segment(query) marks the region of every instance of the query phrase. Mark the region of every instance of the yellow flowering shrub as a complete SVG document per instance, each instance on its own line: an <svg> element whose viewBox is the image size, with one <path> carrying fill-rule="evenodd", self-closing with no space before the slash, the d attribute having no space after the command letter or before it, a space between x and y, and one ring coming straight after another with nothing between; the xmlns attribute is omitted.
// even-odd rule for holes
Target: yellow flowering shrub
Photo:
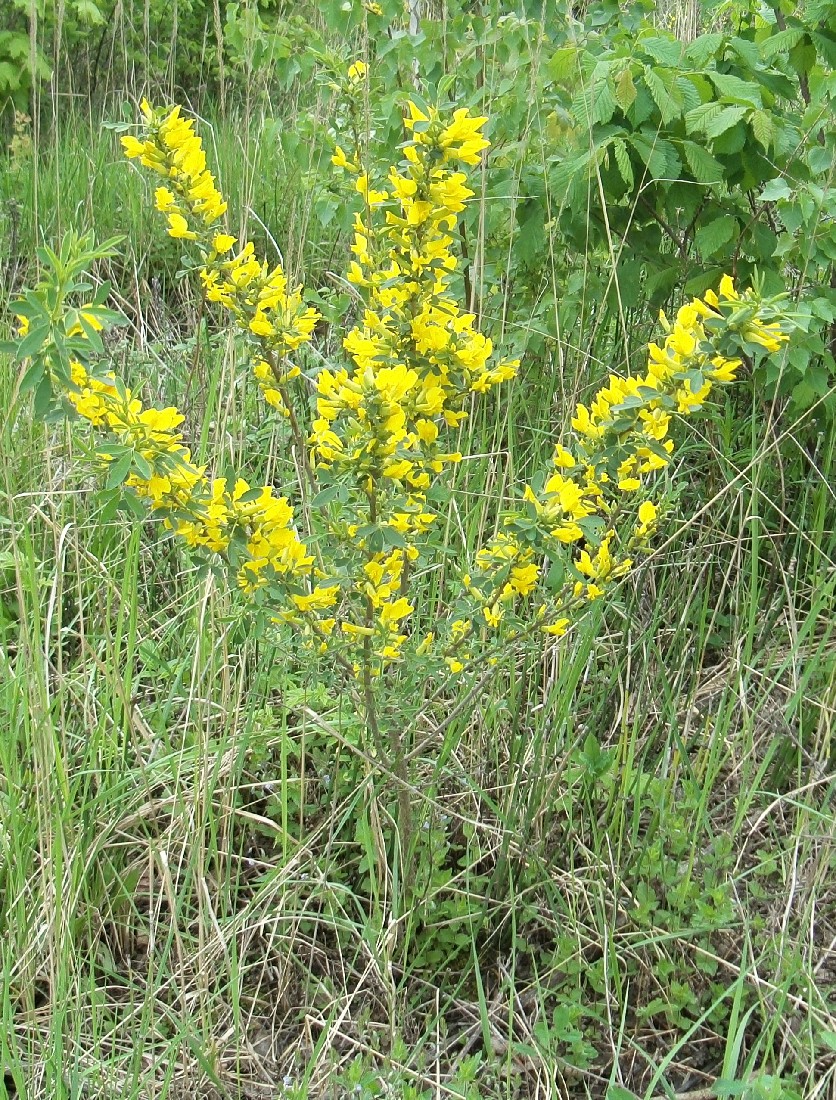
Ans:
<svg viewBox="0 0 836 1100"><path fill-rule="evenodd" d="M154 200L172 238L181 241L196 264L203 295L246 337L255 379L266 402L287 418L301 462L299 513L271 487L218 477L192 460L176 408L147 409L114 374L102 368L101 331L119 318L104 305L106 290L91 301L80 301L84 267L115 246L69 239L58 254L45 252L45 278L19 306L18 360L31 362L22 388L33 389L41 412L56 402L91 426L96 457L109 488L123 484L132 500L144 502L188 548L227 560L242 593L294 630L302 645L334 658L360 702L376 749L383 752L375 705L375 683L408 652L432 668L458 675L488 645L536 631L557 638L627 573L654 534L663 506L652 492L653 478L672 462L674 422L699 411L716 386L733 384L746 356L759 347L772 354L786 341L787 324L776 302L763 301L753 289L739 294L727 276L715 292L682 306L671 323L663 315L664 342L650 345L644 374L610 379L571 419L574 438L556 443L551 468L519 492L516 506L500 517L495 537L477 553L449 601L448 623L421 637L413 627L416 564L425 564L427 533L437 519L432 489L463 456L450 443L475 398L516 377L519 362L500 358L458 297L457 218L473 196L466 170L478 163L489 143L482 133L487 118L408 105L402 159L379 180L370 177L358 139L334 150L333 165L351 180L363 203L356 217L347 278L361 299L357 322L343 337L344 361L323 366L304 387L297 354L312 338L319 316L278 264L272 267L226 229L226 204L208 167L200 137L178 107L157 109L143 101L140 135L122 138L125 153L158 178ZM368 69L358 60L348 71L348 93L360 96ZM396 772L405 779L404 749L394 732L390 744Z"/></svg>

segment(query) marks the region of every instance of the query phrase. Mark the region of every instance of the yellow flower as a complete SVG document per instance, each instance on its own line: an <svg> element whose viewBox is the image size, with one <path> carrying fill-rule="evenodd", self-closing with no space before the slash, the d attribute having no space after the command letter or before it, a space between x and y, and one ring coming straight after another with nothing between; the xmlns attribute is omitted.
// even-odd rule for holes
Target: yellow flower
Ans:
<svg viewBox="0 0 836 1100"><path fill-rule="evenodd" d="M160 187L155 190L155 206L158 211L165 213L171 210L176 204L176 197L167 187Z"/></svg>
<svg viewBox="0 0 836 1100"><path fill-rule="evenodd" d="M188 223L181 213L177 212L171 212L168 216L169 225L168 234L174 238L192 240L197 239L197 234L193 231L189 229Z"/></svg>
<svg viewBox="0 0 836 1100"><path fill-rule="evenodd" d="M348 77L350 82L355 85L360 83L365 78L367 71L367 65L362 60L358 60L348 67Z"/></svg>
<svg viewBox="0 0 836 1100"><path fill-rule="evenodd" d="M412 613L414 609L405 597L401 597L392 603L384 603L380 610L380 620L383 626L388 626L407 617Z"/></svg>
<svg viewBox="0 0 836 1100"><path fill-rule="evenodd" d="M291 596L291 600L300 611L323 610L330 608L336 603L339 585L324 587L318 586L309 594L295 594Z"/></svg>
<svg viewBox="0 0 836 1100"><path fill-rule="evenodd" d="M125 155L129 158L135 158L143 156L146 152L146 148L145 143L132 136L125 136L120 139Z"/></svg>
<svg viewBox="0 0 836 1100"><path fill-rule="evenodd" d="M218 233L213 237L212 246L214 251L220 255L225 254L231 250L237 242L237 238L227 233Z"/></svg>
<svg viewBox="0 0 836 1100"><path fill-rule="evenodd" d="M566 618L561 618L548 625L542 627L544 632L552 636L561 637L565 635L571 624L570 619Z"/></svg>

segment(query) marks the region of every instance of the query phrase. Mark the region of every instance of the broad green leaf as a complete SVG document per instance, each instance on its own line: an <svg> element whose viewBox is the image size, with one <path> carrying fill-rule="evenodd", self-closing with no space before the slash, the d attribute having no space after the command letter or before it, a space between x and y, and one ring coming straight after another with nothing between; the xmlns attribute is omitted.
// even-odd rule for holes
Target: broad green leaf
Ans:
<svg viewBox="0 0 836 1100"><path fill-rule="evenodd" d="M547 65L549 76L557 83L561 83L576 75L578 66L578 48L573 46L559 48L552 56Z"/></svg>
<svg viewBox="0 0 836 1100"><path fill-rule="evenodd" d="M729 74L723 74L711 71L708 75L717 90L718 94L728 100L755 108L759 108L763 105L760 89L758 85Z"/></svg>
<svg viewBox="0 0 836 1100"><path fill-rule="evenodd" d="M642 38L640 44L643 50L653 58L657 63L668 66L675 67L679 65L682 54L682 44L676 39L672 37L651 36L646 38Z"/></svg>
<svg viewBox="0 0 836 1100"><path fill-rule="evenodd" d="M761 145L766 153L774 140L774 126L771 113L763 110L754 110L751 115L750 122L755 138Z"/></svg>
<svg viewBox="0 0 836 1100"><path fill-rule="evenodd" d="M608 123L612 118L617 105L613 89L611 85L611 81L608 79L597 86L598 92L595 102L594 111L594 117L595 121L602 125Z"/></svg>
<svg viewBox="0 0 836 1100"><path fill-rule="evenodd" d="M625 114L636 99L637 92L631 71L628 66L620 75L615 86L615 98L618 105Z"/></svg>
<svg viewBox="0 0 836 1100"><path fill-rule="evenodd" d="M723 168L719 161L701 145L689 140L683 140L681 146L686 161L697 182L704 184L719 184L724 178Z"/></svg>
<svg viewBox="0 0 836 1100"><path fill-rule="evenodd" d="M661 72L655 69L646 69L645 74L646 83L660 112L663 124L667 125L681 114L681 106L673 97Z"/></svg>
<svg viewBox="0 0 836 1100"><path fill-rule="evenodd" d="M706 136L710 138L716 138L723 134L739 122L747 113L747 108L740 106L726 106L720 112L706 124L705 129Z"/></svg>
<svg viewBox="0 0 836 1100"><path fill-rule="evenodd" d="M718 51L722 47L724 40L724 35L717 33L701 35L688 45L683 56L683 62L700 69L705 68L710 60L713 60Z"/></svg>
<svg viewBox="0 0 836 1100"><path fill-rule="evenodd" d="M721 114L724 108L721 104L715 102L704 103L688 111L685 116L686 131L690 133L697 132L704 132L707 125Z"/></svg>
<svg viewBox="0 0 836 1100"><path fill-rule="evenodd" d="M770 60L779 54L788 51L803 39L805 32L800 28L793 27L774 33L760 45L761 56L766 60Z"/></svg>
<svg viewBox="0 0 836 1100"><path fill-rule="evenodd" d="M737 55L745 66L755 71L759 70L762 66L762 57L760 45L742 38L735 36L730 39L728 43L728 49Z"/></svg>
<svg viewBox="0 0 836 1100"><path fill-rule="evenodd" d="M687 112L697 107L712 97L713 91L707 80L695 75L683 76L679 75L676 80L676 84L684 112Z"/></svg>
<svg viewBox="0 0 836 1100"><path fill-rule="evenodd" d="M763 189L758 197L763 202L776 202L780 199L789 199L792 195L792 191L789 184L781 175L776 179L770 179L768 184Z"/></svg>
<svg viewBox="0 0 836 1100"><path fill-rule="evenodd" d="M655 179L673 178L679 166L679 161L670 143L663 139L652 137L644 131L630 137L631 142L646 166L651 177Z"/></svg>

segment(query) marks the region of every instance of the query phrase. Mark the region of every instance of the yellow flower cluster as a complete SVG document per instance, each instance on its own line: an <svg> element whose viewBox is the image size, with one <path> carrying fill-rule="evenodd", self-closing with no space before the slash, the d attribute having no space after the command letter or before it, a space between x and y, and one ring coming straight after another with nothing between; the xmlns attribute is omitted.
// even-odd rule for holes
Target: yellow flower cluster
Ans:
<svg viewBox="0 0 836 1100"><path fill-rule="evenodd" d="M189 545L228 555L235 540L239 585L249 593L278 577L305 578L313 561L294 529L292 510L285 498L275 496L270 485L254 490L240 478L230 491L225 478L207 479L204 467L195 465L177 429L184 419L175 408L144 409L140 401L111 375L103 379L92 377L80 363L72 362L72 388L65 394L79 415L133 453L133 470L125 483L164 517L165 525ZM99 459L108 464L113 461L113 451L99 450Z"/></svg>
<svg viewBox="0 0 836 1100"><path fill-rule="evenodd" d="M476 329L476 315L461 308L450 286L458 267L453 247L457 218L473 194L457 165L475 165L488 142L480 133L486 119L458 109L450 122L410 102L403 162L390 168L385 180L373 185L358 150L347 153L338 145L332 163L352 174L365 209L356 216L348 278L364 296L363 320L343 338L350 365L321 371L317 379L317 404L310 439L313 466L333 478L348 478L356 494L358 520L346 525L346 541L354 557L352 590L364 597L363 615L354 617L346 610L337 633L360 638L374 658L373 676L399 657L407 637L406 622L414 609L405 595L407 566L419 555L414 541L434 522L426 497L436 477L463 456L443 444L446 431L459 425L467 414L464 407L473 393L482 393L515 376L519 362L492 362L493 343ZM369 537L386 529L401 545L382 551ZM368 71L360 61L349 69L349 82L356 94ZM432 646L431 637L417 647L424 653ZM447 664L461 666L458 657L449 657Z"/></svg>
<svg viewBox="0 0 836 1100"><path fill-rule="evenodd" d="M539 491L528 485L523 493L527 513L506 517L507 528L477 555L476 565L488 582L468 590L479 602L487 626L497 628L505 610L519 596L529 595L537 579L532 570L533 544L550 558L559 560L571 546L567 581L552 601L536 610L544 631L560 635L569 627L571 609L603 595L609 585L626 574L633 564L630 554L646 545L658 522L658 506L646 498L625 525L625 505L645 487L648 478L669 464L674 445L669 436L674 415L689 416L701 408L715 386L734 382L743 359L720 354L717 345L729 334L774 353L789 339L779 323L763 321L758 297L751 289L738 295L729 276L723 277L719 289L680 308L673 323L660 314L666 335L662 346L650 343L646 373L636 377L611 376L589 405L578 405L572 424L578 441L574 452L561 444L554 447L553 470ZM531 577L530 588L514 587L513 577Z"/></svg>
<svg viewBox="0 0 836 1100"><path fill-rule="evenodd" d="M318 378L317 417L312 426L311 444L316 465L345 469L364 487L372 482L397 494L399 503L385 519L401 532L423 531L432 519L423 502L434 476L462 456L441 446L442 429L457 426L466 415L463 406L470 393L483 392L515 375L519 363L491 364L492 342L476 330L474 314L462 310L448 287L458 265L452 248L456 219L473 193L463 172L452 170L446 162L477 163L477 154L490 143L479 133L486 120L459 109L448 126L410 103L403 163L390 169L385 185L375 189L360 167L360 155L349 156L338 146L332 161L357 177L355 183L366 204L365 214L357 213L348 278L366 297L362 321L343 340L353 365L349 369L323 371Z"/></svg>
<svg viewBox="0 0 836 1100"><path fill-rule="evenodd" d="M206 166L206 158L200 137L194 133L194 120L183 118L178 107L156 110L144 99L141 106L144 132L141 140L133 136L121 138L125 154L167 179L155 192L155 207L167 216L169 236L196 243L203 259L199 274L207 300L227 307L255 341L260 351L253 370L265 400L285 414L287 410L279 388L300 372L286 357L310 340L320 314L304 303L300 286L290 290L281 264L271 267L256 256L252 242L241 243L217 224L228 208Z"/></svg>

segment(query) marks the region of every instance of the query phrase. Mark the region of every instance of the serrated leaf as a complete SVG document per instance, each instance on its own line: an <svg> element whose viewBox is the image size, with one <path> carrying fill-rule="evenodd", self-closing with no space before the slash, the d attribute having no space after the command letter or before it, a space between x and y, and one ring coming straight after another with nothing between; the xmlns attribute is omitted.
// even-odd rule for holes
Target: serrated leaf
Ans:
<svg viewBox="0 0 836 1100"><path fill-rule="evenodd" d="M747 113L747 108L742 106L726 106L720 112L706 124L705 129L706 136L711 139L717 138L735 126Z"/></svg>
<svg viewBox="0 0 836 1100"><path fill-rule="evenodd" d="M715 185L720 183L724 177L723 167L717 159L702 146L692 141L683 140L682 147L685 159L698 183Z"/></svg>
<svg viewBox="0 0 836 1100"><path fill-rule="evenodd" d="M719 33L701 35L688 45L683 56L683 61L703 70L707 65L717 54L724 42L724 35Z"/></svg>
<svg viewBox="0 0 836 1100"><path fill-rule="evenodd" d="M776 179L770 179L768 184L766 184L758 197L761 202L778 202L779 199L787 199L792 198L792 191L789 184L781 175Z"/></svg>
<svg viewBox="0 0 836 1100"><path fill-rule="evenodd" d="M592 154L589 150L574 157L558 160L549 175L549 181L552 187L559 191L568 187L579 174L585 174L590 162Z"/></svg>
<svg viewBox="0 0 836 1100"><path fill-rule="evenodd" d="M712 256L735 237L738 226L735 218L730 215L722 215L698 229L695 235L695 243L698 250L704 258Z"/></svg>
<svg viewBox="0 0 836 1100"><path fill-rule="evenodd" d="M608 78L599 79L589 78L589 82L576 94L572 102L571 110L578 125L586 129L591 129L596 124L604 124L610 121L615 111L616 105L615 97Z"/></svg>
<svg viewBox="0 0 836 1100"><path fill-rule="evenodd" d="M751 69L756 71L762 67L762 58L760 44L736 36L729 39L728 48L740 58L743 63Z"/></svg>
<svg viewBox="0 0 836 1100"><path fill-rule="evenodd" d="M701 86L706 93L710 93L710 88L705 87L706 82L698 77L688 77L679 75L676 81L676 85L681 99L684 112L689 111L699 106L706 100L700 91Z"/></svg>
<svg viewBox="0 0 836 1100"><path fill-rule="evenodd" d="M762 110L754 110L749 120L756 140L760 143L766 153L774 140L774 125L772 116L769 112Z"/></svg>
<svg viewBox="0 0 836 1100"><path fill-rule="evenodd" d="M611 83L609 79L597 85L597 94L594 103L594 111L593 116L595 121L603 125L609 122L612 118L616 108L616 101Z"/></svg>
<svg viewBox="0 0 836 1100"><path fill-rule="evenodd" d="M668 66L678 66L682 55L682 44L675 37L650 36L641 40L641 46L645 52L651 56L657 63Z"/></svg>
<svg viewBox="0 0 836 1100"><path fill-rule="evenodd" d="M651 177L656 180L673 177L678 160L669 142L655 137L651 138L646 132L641 132L631 136L630 140L642 160L646 166Z"/></svg>
<svg viewBox="0 0 836 1100"><path fill-rule="evenodd" d="M569 46L557 50L547 64L548 73L555 82L561 82L575 75L577 69L578 53L577 47Z"/></svg>
<svg viewBox="0 0 836 1100"><path fill-rule="evenodd" d="M663 124L667 125L681 114L681 107L672 96L663 77L657 69L645 69L645 80L648 88L659 110Z"/></svg>
<svg viewBox="0 0 836 1100"><path fill-rule="evenodd" d="M631 71L628 67L621 73L615 86L615 98L618 105L625 114L636 99L637 92Z"/></svg>
<svg viewBox="0 0 836 1100"><path fill-rule="evenodd" d="M704 132L707 125L719 116L723 109L723 105L715 102L704 103L688 111L685 116L686 133L698 132Z"/></svg>
<svg viewBox="0 0 836 1100"><path fill-rule="evenodd" d="M616 162L619 172L628 188L632 189L634 186L634 174L627 147L623 139L617 138L612 141L612 146Z"/></svg>
<svg viewBox="0 0 836 1100"><path fill-rule="evenodd" d="M723 74L711 71L708 75L719 95L738 104L743 104L755 108L759 108L763 105L760 89L758 85L729 74Z"/></svg>
<svg viewBox="0 0 836 1100"><path fill-rule="evenodd" d="M799 43L804 37L805 31L800 28L788 28L774 33L760 45L761 56L768 60L780 53L788 51Z"/></svg>

